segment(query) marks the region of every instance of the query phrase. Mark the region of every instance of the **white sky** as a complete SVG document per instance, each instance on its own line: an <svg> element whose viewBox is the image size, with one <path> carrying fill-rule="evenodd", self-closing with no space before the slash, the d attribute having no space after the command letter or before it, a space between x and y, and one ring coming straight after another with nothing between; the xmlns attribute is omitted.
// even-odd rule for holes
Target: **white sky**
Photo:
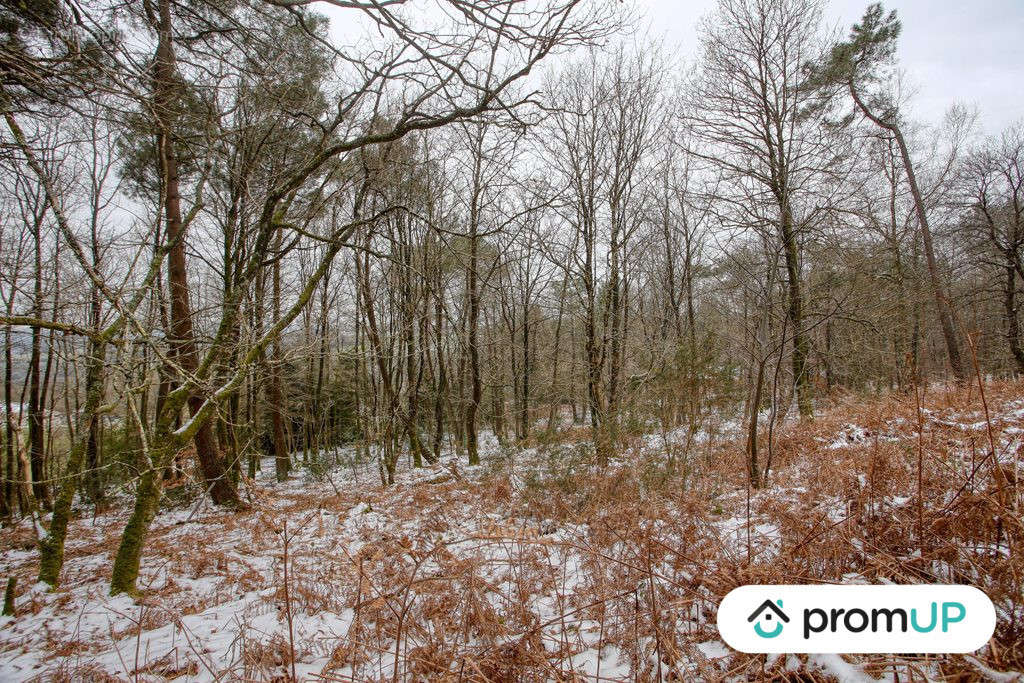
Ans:
<svg viewBox="0 0 1024 683"><path fill-rule="evenodd" d="M891 0L882 3L886 10L896 9L903 24L898 56L909 85L916 87L911 103L912 116L926 123L937 123L949 105L956 102L977 107L980 127L984 133L995 133L1024 116L1024 0ZM639 10L646 13L653 36L663 35L667 47L675 50L686 60L695 54L697 40L695 26L699 18L713 9L716 0L635 0ZM836 26L845 38L851 24L859 19L872 0L831 0L826 7L826 26Z"/></svg>
<svg viewBox="0 0 1024 683"><path fill-rule="evenodd" d="M978 125L982 133L995 134L1024 116L1024 0L888 0L883 2L886 11L896 9L903 24L898 56L911 95L909 116L924 123L937 124L951 104L958 103L977 108L979 114ZM638 10L641 27L648 26L651 38L662 38L667 49L687 63L696 55L698 20L714 8L717 0L626 0ZM315 9L331 17L331 33L335 40L372 37L359 13L319 3ZM852 23L858 20L872 0L826 0L825 27L835 29L837 36L846 36ZM430 11L435 4L422 0L411 6ZM612 2L617 0L592 0L596 2Z"/></svg>

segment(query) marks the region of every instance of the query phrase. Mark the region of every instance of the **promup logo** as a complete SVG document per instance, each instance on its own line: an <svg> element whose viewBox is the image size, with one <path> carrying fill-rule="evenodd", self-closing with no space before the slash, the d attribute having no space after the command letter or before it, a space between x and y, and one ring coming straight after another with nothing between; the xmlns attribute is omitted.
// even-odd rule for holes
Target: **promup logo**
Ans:
<svg viewBox="0 0 1024 683"><path fill-rule="evenodd" d="M754 625L754 630L761 638L774 638L781 635L784 623L788 623L790 619L782 610L782 600L771 601L766 599L747 619L748 622L754 622L758 620ZM770 626L774 615L775 625L771 626L770 630L765 627L764 622Z"/></svg>
<svg viewBox="0 0 1024 683"><path fill-rule="evenodd" d="M718 626L723 639L734 649L752 653L896 653L903 652L954 653L971 652L983 646L992 635L995 625L995 610L987 596L976 588L957 585L831 585L789 586L744 586L730 592L719 605Z"/></svg>

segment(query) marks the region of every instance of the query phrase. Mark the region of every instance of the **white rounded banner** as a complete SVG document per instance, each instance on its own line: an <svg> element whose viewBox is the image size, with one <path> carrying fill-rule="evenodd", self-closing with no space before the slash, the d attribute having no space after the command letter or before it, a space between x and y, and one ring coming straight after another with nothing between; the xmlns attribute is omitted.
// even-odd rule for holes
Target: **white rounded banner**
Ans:
<svg viewBox="0 0 1024 683"><path fill-rule="evenodd" d="M928 585L750 585L739 587L728 593L719 605L717 623L721 636L730 647L745 653L968 653L985 645L995 630L996 618L994 606L986 594L971 585Z"/></svg>

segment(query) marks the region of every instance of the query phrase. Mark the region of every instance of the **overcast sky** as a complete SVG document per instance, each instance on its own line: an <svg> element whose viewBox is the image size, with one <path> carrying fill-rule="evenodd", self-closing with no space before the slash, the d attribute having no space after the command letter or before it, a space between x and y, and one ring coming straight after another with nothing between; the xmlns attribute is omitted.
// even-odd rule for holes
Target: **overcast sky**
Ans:
<svg viewBox="0 0 1024 683"><path fill-rule="evenodd" d="M920 120L932 123L938 122L949 105L955 102L976 106L980 112L979 124L983 131L993 134L1024 116L1024 0L889 0L884 7L897 10L903 25L898 56L909 83L916 87L911 114ZM695 55L696 39L695 26L699 18L714 8L715 0L636 0L637 6L647 13L654 35L663 34L668 47L674 47L683 58ZM830 0L826 10L826 25L839 27L845 37L851 24L861 17L870 0Z"/></svg>
<svg viewBox="0 0 1024 683"><path fill-rule="evenodd" d="M952 103L977 107L981 132L996 133L1024 116L1024 0L889 0L884 3L886 10L896 9L903 23L898 56L908 84L913 90L909 116L926 123L937 124ZM687 62L697 54L697 22L714 8L717 0L631 0L641 15L641 26L649 26L653 37L662 37L666 47ZM846 36L852 23L860 19L871 0L826 0L825 26L838 30L837 35ZM361 22L360 14L321 3L316 9L331 17L331 31L337 41L366 34L367 24ZM423 1L412 5L429 11L433 3Z"/></svg>

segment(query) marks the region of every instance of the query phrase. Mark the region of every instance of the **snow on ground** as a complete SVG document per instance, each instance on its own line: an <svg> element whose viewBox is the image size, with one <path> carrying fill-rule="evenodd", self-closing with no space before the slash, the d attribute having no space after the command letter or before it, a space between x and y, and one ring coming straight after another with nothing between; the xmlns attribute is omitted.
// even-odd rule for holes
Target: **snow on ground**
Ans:
<svg viewBox="0 0 1024 683"><path fill-rule="evenodd" d="M912 497L885 490L871 470L848 476L830 473L837 460L788 457L767 489L749 492L722 477L694 478L685 491L658 488L659 480L627 458L648 458L666 443L712 445L705 435L677 431L638 438L609 469L598 474L585 461L586 448L568 444L512 450L485 436L483 465L470 468L449 452L435 465L415 471L403 466L394 487L382 488L374 465L338 466L319 478L298 470L287 482L276 483L270 459L246 491L250 508L234 513L195 503L163 509L154 522L139 581L141 599L107 595L111 563L126 510L81 516L72 526L61 584L55 591L33 582L38 567L28 526L3 530L2 576L18 576L17 616L0 619L0 680L164 680L287 679L293 670L299 680L500 680L525 676L532 679L650 680L746 679L760 672L814 672L842 681L893 680L902 668L836 655L741 660L721 642L713 622L718 599L737 584L780 580L779 570L813 545L823 567L844 567L839 581L906 581L892 568L914 559L912 548L880 569L868 554L884 541L850 529L855 515L891 536L903 522ZM823 420L799 447L849 457L889 446L897 456L916 443L916 424L898 415L878 426ZM992 409L999 459L1018 461L1024 401L1010 400ZM935 409L927 428L984 443L990 422L969 410ZM975 675L1013 678L985 660L962 660ZM938 676L937 663L916 662L914 671ZM695 450L689 457L697 463L714 459L713 450ZM1018 614L1021 600L1011 599L1000 608ZM352 451L338 451L339 462L355 457ZM603 494L616 504L593 505Z"/></svg>

